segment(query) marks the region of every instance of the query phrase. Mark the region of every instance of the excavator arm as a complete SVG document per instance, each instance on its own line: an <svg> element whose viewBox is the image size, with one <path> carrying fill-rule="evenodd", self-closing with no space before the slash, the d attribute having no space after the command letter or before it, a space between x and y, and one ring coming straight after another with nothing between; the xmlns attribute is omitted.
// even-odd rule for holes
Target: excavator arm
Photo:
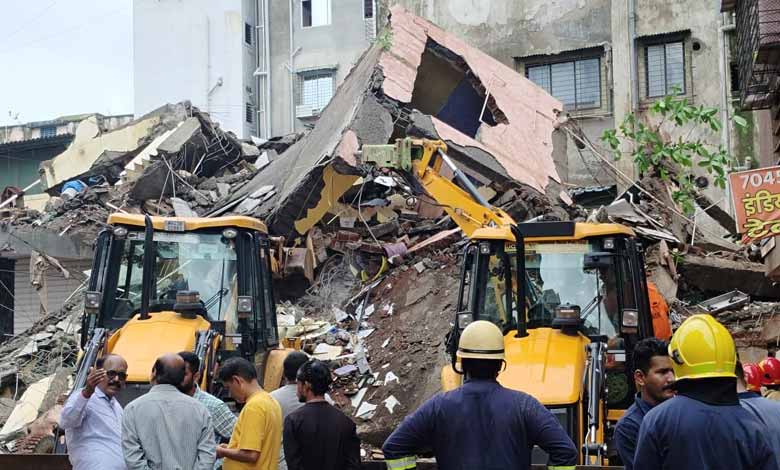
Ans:
<svg viewBox="0 0 780 470"><path fill-rule="evenodd" d="M493 207L478 191L462 171L458 169L446 153L447 148L444 142L438 140L416 139L406 138L397 140L395 144L385 145L363 145L362 152L362 163L374 165L378 168L390 168L411 173L415 179L425 190L447 213L462 230L467 237L474 239L503 239L509 241L515 240L511 227L515 225L515 221L503 210ZM453 172L454 178L460 185L442 175L442 170L445 166Z"/></svg>

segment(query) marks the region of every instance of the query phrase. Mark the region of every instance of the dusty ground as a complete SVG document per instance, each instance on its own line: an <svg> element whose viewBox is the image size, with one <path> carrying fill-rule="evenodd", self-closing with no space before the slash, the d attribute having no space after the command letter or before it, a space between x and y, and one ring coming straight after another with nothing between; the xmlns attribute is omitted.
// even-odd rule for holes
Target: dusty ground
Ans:
<svg viewBox="0 0 780 470"><path fill-rule="evenodd" d="M367 319L370 326L377 329L365 340L368 352L368 360L373 373L378 373L378 385L369 385L363 401L378 406L371 419L354 418L355 410L350 403L350 397L356 390L354 377L340 381L333 394L346 413L352 416L358 424L358 432L363 442L378 447L404 417L439 390L441 367L449 365L445 350L445 338L454 316L459 274L454 255L431 256L426 260L427 268L421 274L412 266L396 269L372 292L371 301L377 310ZM399 402L391 414L383 402L391 395ZM389 371L398 376L398 381L385 382Z"/></svg>

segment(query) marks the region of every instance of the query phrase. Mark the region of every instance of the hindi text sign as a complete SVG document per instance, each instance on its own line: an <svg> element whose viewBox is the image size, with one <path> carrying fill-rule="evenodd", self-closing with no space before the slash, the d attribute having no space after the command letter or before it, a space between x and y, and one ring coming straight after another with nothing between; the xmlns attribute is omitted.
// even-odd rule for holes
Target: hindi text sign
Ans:
<svg viewBox="0 0 780 470"><path fill-rule="evenodd" d="M742 234L745 241L753 241L774 236L780 235L780 166L772 167L729 174L732 197L736 214L737 231Z"/></svg>

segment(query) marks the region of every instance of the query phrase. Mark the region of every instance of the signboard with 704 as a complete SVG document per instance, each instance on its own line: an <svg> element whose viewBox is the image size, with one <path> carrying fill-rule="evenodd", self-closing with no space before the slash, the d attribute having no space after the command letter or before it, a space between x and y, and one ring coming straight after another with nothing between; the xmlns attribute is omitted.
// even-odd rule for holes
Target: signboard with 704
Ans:
<svg viewBox="0 0 780 470"><path fill-rule="evenodd" d="M743 240L748 242L770 237L780 235L780 166L733 173L729 177L737 224L737 231L743 235Z"/></svg>

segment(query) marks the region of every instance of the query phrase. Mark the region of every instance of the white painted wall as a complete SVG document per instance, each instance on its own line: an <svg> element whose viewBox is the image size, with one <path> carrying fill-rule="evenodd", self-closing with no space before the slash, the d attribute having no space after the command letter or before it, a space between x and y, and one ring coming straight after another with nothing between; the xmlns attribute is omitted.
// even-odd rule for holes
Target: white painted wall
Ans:
<svg viewBox="0 0 780 470"><path fill-rule="evenodd" d="M249 22L255 28L253 2L243 0L133 0L134 111L136 116L142 115L166 103L189 100L200 109L208 112L225 129L245 138L254 133L254 125L245 122L245 103L254 101L255 85L250 73L255 70L253 47L244 44L244 23ZM223 85L217 86L221 77Z"/></svg>

